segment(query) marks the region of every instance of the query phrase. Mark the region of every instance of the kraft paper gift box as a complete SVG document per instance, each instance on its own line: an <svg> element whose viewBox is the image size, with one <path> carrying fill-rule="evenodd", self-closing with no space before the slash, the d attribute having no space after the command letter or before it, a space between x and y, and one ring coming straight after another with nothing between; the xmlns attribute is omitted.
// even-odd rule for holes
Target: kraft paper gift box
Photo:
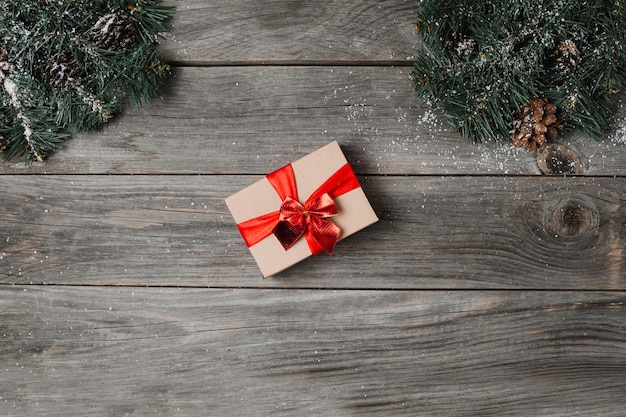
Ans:
<svg viewBox="0 0 626 417"><path fill-rule="evenodd" d="M251 253L265 278L273 275L311 256L325 251L332 255L336 243L341 240L378 221L377 217L344 155L338 143L335 141L269 174L264 178L229 197L225 201Z"/></svg>

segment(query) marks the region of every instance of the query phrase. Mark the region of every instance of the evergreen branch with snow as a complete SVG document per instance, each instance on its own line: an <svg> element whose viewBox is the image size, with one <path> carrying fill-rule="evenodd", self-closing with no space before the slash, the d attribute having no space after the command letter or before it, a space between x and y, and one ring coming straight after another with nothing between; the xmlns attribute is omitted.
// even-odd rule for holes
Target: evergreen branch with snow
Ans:
<svg viewBox="0 0 626 417"><path fill-rule="evenodd" d="M60 147L62 143L70 134L99 128L121 110L129 99L136 104L145 103L158 94L158 89L169 73L169 68L156 51L159 41L169 26L175 8L160 5L161 0L37 0L25 2L0 1L0 150L5 161L23 154L27 162L40 161Z"/></svg>
<svg viewBox="0 0 626 417"><path fill-rule="evenodd" d="M626 13L623 1L607 0L548 0L540 2L527 0L496 0L490 1L468 0L420 0L421 7L415 27L421 40L411 77L418 95L444 111L453 127L463 136L475 142L512 138L514 144L532 149L545 143L549 128L545 123L547 114L553 123L552 127L560 132L569 129L581 129L597 140L607 129L609 117L614 111L618 95L626 90ZM548 113L552 106L556 106L556 113Z"/></svg>

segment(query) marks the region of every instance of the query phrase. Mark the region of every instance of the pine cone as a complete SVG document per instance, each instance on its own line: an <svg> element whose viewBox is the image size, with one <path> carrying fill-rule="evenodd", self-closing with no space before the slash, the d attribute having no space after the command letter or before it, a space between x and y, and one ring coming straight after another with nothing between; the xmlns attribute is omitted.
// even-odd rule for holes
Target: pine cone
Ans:
<svg viewBox="0 0 626 417"><path fill-rule="evenodd" d="M581 59L580 53L575 43L571 40L568 40L561 42L557 48L550 56L553 66L562 71L573 71L579 66Z"/></svg>
<svg viewBox="0 0 626 417"><path fill-rule="evenodd" d="M542 147L548 139L552 140L556 139L558 132L558 119L556 115L557 107L553 104L549 102L547 98L532 99L527 105L522 108L519 118L513 122L512 139L513 145L517 147L524 147L531 151Z"/></svg>
<svg viewBox="0 0 626 417"><path fill-rule="evenodd" d="M81 71L71 53L67 51L64 51L48 59L43 77L46 82L55 87L59 87L67 91L71 90L80 85Z"/></svg>
<svg viewBox="0 0 626 417"><path fill-rule="evenodd" d="M96 23L91 34L91 39L97 47L111 51L127 49L134 44L137 38L137 31L129 14L123 11L119 11L114 13L103 16Z"/></svg>

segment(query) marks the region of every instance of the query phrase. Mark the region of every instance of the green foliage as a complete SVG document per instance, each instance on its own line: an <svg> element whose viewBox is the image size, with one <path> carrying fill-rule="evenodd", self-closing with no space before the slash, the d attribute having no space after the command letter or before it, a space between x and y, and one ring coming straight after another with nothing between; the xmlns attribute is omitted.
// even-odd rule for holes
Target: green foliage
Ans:
<svg viewBox="0 0 626 417"><path fill-rule="evenodd" d="M60 147L60 143L71 133L99 128L122 109L128 99L137 104L145 103L157 95L159 86L168 74L169 68L157 53L156 48L163 33L167 30L175 8L160 5L161 0L36 0L22 1L0 0L0 149L5 160L24 154L28 162L39 161Z"/></svg>
<svg viewBox="0 0 626 417"><path fill-rule="evenodd" d="M453 128L472 141L497 140L509 137L516 115L524 105L534 98L547 98L557 106L562 127L581 129L594 138L598 139L607 127L609 115L613 112L617 95L626 89L626 12L623 0L533 0L423 0L415 27L422 40L411 77L418 95L445 111ZM575 53L563 56L564 45L574 46Z"/></svg>

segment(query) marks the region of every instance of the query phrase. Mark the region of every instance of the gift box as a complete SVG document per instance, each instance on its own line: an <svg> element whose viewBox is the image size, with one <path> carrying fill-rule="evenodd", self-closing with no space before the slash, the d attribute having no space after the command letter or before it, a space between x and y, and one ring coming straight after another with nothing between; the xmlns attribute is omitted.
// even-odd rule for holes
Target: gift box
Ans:
<svg viewBox="0 0 626 417"><path fill-rule="evenodd" d="M260 180L229 197L225 201L246 244L265 278L274 275L312 255L325 252L332 256L337 242L378 221L377 217L344 155L338 143L335 141L275 171Z"/></svg>

